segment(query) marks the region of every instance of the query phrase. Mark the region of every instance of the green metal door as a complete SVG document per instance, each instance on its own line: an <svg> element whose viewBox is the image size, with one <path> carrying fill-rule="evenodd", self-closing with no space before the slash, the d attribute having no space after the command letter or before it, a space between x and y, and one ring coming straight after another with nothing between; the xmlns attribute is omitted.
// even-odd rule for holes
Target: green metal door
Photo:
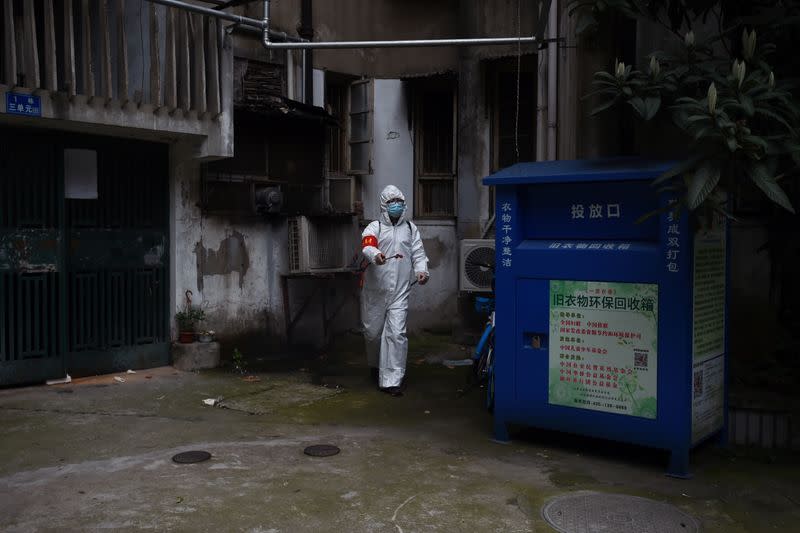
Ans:
<svg viewBox="0 0 800 533"><path fill-rule="evenodd" d="M0 326L0 385L28 383L65 375L79 376L163 365L169 363L168 270L168 209L167 146L157 144L107 138L0 129ZM64 149L88 149L97 153L97 186L95 199L65 199Z"/></svg>
<svg viewBox="0 0 800 533"><path fill-rule="evenodd" d="M63 204L57 200L64 195L56 164L56 147L19 131L0 128L0 384L19 384L64 376L65 347L63 341L62 307L64 302L62 277L63 267Z"/></svg>
<svg viewBox="0 0 800 533"><path fill-rule="evenodd" d="M68 370L75 376L165 365L169 363L168 273L167 268L168 163L167 146L158 144L110 139L88 138L69 142L69 148L97 150L97 200L66 200L66 230L69 247L66 258Z"/></svg>

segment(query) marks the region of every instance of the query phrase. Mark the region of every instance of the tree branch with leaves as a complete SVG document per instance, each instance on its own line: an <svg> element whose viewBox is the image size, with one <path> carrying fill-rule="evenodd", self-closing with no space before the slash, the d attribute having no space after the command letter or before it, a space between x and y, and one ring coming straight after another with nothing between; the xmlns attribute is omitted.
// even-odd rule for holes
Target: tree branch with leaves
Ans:
<svg viewBox="0 0 800 533"><path fill-rule="evenodd" d="M794 87L790 81L777 80L770 62L777 56L775 43L760 40L755 25L748 26L744 18L735 18L725 27L725 3L702 1L695 2L671 0L667 2L621 0L583 1L572 3L570 13L580 17L582 32L597 24L602 12L615 11L629 17L655 21L681 39L675 56L656 51L649 54L646 72L617 61L611 71L594 73L592 92L585 96L599 101L590 114L597 115L625 103L645 125L662 114L668 114L687 144L675 150L691 155L656 181L659 186L681 191L682 199L678 207L693 210L703 207L728 213L717 192L740 194L742 183L751 182L776 204L793 213L794 208L781 183L798 177L800 166L800 111L791 91ZM768 36L787 29L785 22L800 15L800 4L790 1L781 13L770 11L771 18L762 19L761 27ZM717 17L718 32L701 41L691 29L680 35L680 27L691 27L692 21L711 14ZM732 37L740 28L741 42L736 44Z"/></svg>

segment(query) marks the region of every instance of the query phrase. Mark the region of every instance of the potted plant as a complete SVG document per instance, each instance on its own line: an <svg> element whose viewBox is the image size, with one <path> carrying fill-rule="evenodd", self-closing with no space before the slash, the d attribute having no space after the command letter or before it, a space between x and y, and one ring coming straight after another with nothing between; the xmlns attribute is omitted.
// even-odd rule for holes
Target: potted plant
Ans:
<svg viewBox="0 0 800 533"><path fill-rule="evenodd" d="M175 318L179 332L179 343L193 343L195 339L195 328L197 323L203 321L205 318L205 314L203 310L194 306L188 305L185 309L176 313Z"/></svg>

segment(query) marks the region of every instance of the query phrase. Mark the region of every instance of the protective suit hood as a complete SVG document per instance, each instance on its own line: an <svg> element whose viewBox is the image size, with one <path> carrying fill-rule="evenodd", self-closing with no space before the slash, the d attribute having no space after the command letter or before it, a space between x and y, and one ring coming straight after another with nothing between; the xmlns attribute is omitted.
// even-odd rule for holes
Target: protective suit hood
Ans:
<svg viewBox="0 0 800 533"><path fill-rule="evenodd" d="M405 197L398 187L393 185L389 185L382 190L380 197L380 205L381 213L380 217L382 222L391 226L392 222L388 212L388 204L390 200L400 198L405 204ZM407 220L408 207L406 204L406 209L402 215L399 218L396 225L400 225Z"/></svg>

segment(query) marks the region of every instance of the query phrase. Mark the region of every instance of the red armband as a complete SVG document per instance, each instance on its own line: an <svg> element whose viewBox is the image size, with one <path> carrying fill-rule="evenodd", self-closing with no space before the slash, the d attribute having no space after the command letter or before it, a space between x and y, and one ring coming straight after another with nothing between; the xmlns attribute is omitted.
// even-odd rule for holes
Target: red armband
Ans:
<svg viewBox="0 0 800 533"><path fill-rule="evenodd" d="M378 241L377 237L373 236L365 236L362 240L362 249L368 247L378 247Z"/></svg>

